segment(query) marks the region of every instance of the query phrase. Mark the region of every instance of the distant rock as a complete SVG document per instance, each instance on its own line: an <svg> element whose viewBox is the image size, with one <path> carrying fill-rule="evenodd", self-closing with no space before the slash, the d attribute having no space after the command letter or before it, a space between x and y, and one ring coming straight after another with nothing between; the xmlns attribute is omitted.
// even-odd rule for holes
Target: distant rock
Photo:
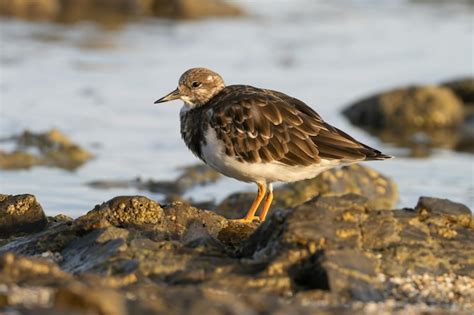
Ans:
<svg viewBox="0 0 474 315"><path fill-rule="evenodd" d="M104 26L113 28L119 26L125 22L138 18L152 16L171 19L196 19L208 17L231 17L240 16L244 14L242 9L232 2L220 0L115 0L83 0L79 1L59 0L22 0L8 1L4 0L0 2L0 15L17 17L29 20L51 21L65 23L73 23L85 20L89 20L98 22Z"/></svg>
<svg viewBox="0 0 474 315"><path fill-rule="evenodd" d="M26 314L88 313L93 314L261 314L265 313L340 314L341 309L352 314L380 313L406 310L406 314L428 313L461 314L474 309L474 222L468 207L447 200L422 197L415 209L379 210L364 197L352 193L339 196L319 196L291 209L277 211L261 224L254 223L244 224L229 220L214 213L180 203L161 205L143 196L119 196L97 206L86 214L72 221L62 216L50 221L46 229L21 237L0 241L0 306Z"/></svg>
<svg viewBox="0 0 474 315"><path fill-rule="evenodd" d="M0 144L3 143L13 144L14 149L8 152L4 151L0 149L0 169L8 170L17 169L26 169L35 166L46 166L62 168L70 170L74 170L92 158L92 154L88 152L72 142L69 138L56 129L51 130L43 133L34 133L27 130L19 135L6 138L0 140Z"/></svg>
<svg viewBox="0 0 474 315"><path fill-rule="evenodd" d="M442 83L442 86L446 87L452 90L463 102L467 106L474 106L474 77L467 77L453 80Z"/></svg>
<svg viewBox="0 0 474 315"><path fill-rule="evenodd" d="M397 89L385 92L359 101L352 105L344 111L344 115L353 123L357 125L367 126L379 129L389 128L398 129L427 129L450 128L458 126L462 122L463 116L462 104L460 101L450 89L433 86L413 86L405 88Z"/></svg>
<svg viewBox="0 0 474 315"><path fill-rule="evenodd" d="M465 130L466 118L469 112L462 100L469 99L470 80L448 82L445 86L412 86L383 92L356 102L344 110L343 114L354 124L364 128L384 141L410 148L412 156L424 156L429 155L432 148L439 148L458 149L463 142L463 147L468 147L467 151L474 150L474 139Z"/></svg>
<svg viewBox="0 0 474 315"><path fill-rule="evenodd" d="M174 180L165 181L151 180L144 180L140 178L129 180L97 180L87 183L88 186L95 188L109 189L110 188L128 188L132 187L141 190L164 194L168 196L181 195L190 189L195 187L214 183L221 178L221 174L203 163L179 168L180 175Z"/></svg>
<svg viewBox="0 0 474 315"><path fill-rule="evenodd" d="M231 1L215 0L206 0L202 1L188 0L155 0L153 6L153 14L157 17L183 19L193 19L209 17L234 17L243 15L243 10Z"/></svg>

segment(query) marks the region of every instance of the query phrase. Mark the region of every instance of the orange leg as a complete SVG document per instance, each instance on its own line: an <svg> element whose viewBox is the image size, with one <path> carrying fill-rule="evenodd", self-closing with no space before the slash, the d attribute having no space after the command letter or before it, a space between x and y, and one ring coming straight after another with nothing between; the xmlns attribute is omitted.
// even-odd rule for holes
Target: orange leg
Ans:
<svg viewBox="0 0 474 315"><path fill-rule="evenodd" d="M256 218L255 214L266 193L266 185L257 183L258 188L258 192L256 197L252 204L251 208L249 210L244 218L238 220L236 221L243 222L251 222Z"/></svg>
<svg viewBox="0 0 474 315"><path fill-rule="evenodd" d="M271 182L268 186L268 191L267 196L264 203L263 208L259 216L260 221L264 221L268 213L268 211L272 202L273 198L273 188Z"/></svg>

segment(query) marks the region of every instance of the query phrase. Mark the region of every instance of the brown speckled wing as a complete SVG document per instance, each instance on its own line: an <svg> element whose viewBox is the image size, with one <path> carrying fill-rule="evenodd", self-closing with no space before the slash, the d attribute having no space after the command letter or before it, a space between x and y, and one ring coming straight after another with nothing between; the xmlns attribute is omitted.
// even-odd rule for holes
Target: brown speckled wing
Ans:
<svg viewBox="0 0 474 315"><path fill-rule="evenodd" d="M306 166L319 163L321 159L353 160L376 159L388 158L377 151L357 141L348 135L323 121L317 113L301 101L279 92L240 85L227 86L205 106L210 110L209 123L216 132L217 138L224 142L226 154L234 157L240 161L253 162L268 162L277 161L287 165L299 165Z"/></svg>

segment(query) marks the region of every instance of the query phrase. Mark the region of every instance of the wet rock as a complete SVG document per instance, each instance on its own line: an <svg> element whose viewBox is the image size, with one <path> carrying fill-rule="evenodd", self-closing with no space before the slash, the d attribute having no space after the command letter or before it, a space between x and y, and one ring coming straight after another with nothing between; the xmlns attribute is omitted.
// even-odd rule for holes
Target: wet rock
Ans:
<svg viewBox="0 0 474 315"><path fill-rule="evenodd" d="M215 314L364 314L368 311L377 314L382 311L405 310L409 302L415 310L453 314L472 309L472 291L474 287L474 229L470 212L465 206L441 199L422 197L415 209L393 210L380 210L366 198L355 194L319 195L293 208L277 211L264 222L247 224L230 221L214 213L180 203L161 205L145 197L137 196L121 196L97 206L82 217L72 220L60 217L41 232L9 240L7 244L0 245L0 303L24 314L84 314L200 314L204 312Z"/></svg>
<svg viewBox="0 0 474 315"><path fill-rule="evenodd" d="M60 4L59 0L48 0L26 1L18 1L0 0L0 14L7 16L14 16L25 19L40 20L49 20L55 17L58 13L60 9Z"/></svg>
<svg viewBox="0 0 474 315"><path fill-rule="evenodd" d="M5 170L30 168L38 165L62 168L70 170L74 170L92 158L91 154L70 141L70 139L57 130L54 129L44 133L33 133L27 130L20 135L1 140L2 143L12 142L16 148L13 151L7 152L0 150L0 169L7 169Z"/></svg>
<svg viewBox="0 0 474 315"><path fill-rule="evenodd" d="M31 20L35 20L52 21L64 23L75 23L84 20L91 20L99 23L104 26L114 28L119 26L128 21L141 17L151 16L174 19L194 19L217 16L222 17L233 17L243 15L243 10L233 3L220 0L204 0L200 1L188 0L83 0L79 1L57 0L42 0L38 1L20 0L11 1L5 0L0 0L0 15L16 17Z"/></svg>
<svg viewBox="0 0 474 315"><path fill-rule="evenodd" d="M370 132L375 135L381 140L385 142L409 149L409 151L405 156L417 158L423 158L431 155L434 149L441 148L451 150L458 150L464 141L465 137L461 126L459 129L455 128L442 129L419 130L407 129L403 130L395 129L384 129L380 130L366 129ZM468 140L469 144L468 147L472 147L472 143Z"/></svg>
<svg viewBox="0 0 474 315"><path fill-rule="evenodd" d="M474 77L465 77L467 78L462 78L442 83L442 86L446 87L452 90L463 102L467 106L474 106Z"/></svg>
<svg viewBox="0 0 474 315"><path fill-rule="evenodd" d="M455 127L461 123L463 118L462 105L460 101L451 90L446 88L433 86L411 86L413 87L403 88L385 92L378 95L361 100L352 105L343 112L346 117L353 123L357 125L368 126L379 129L387 128L385 127L404 129L410 128L421 129L446 128Z"/></svg>
<svg viewBox="0 0 474 315"><path fill-rule="evenodd" d="M376 171L368 167L360 165L352 165L343 167L339 169L332 169L324 172L315 178L286 184L281 187L274 189L274 200L270 210L270 214L280 208L287 208L296 206L318 195L341 195L349 193L355 193L363 196L369 199L369 204L375 208L380 209L390 209L395 205L398 200L398 193L396 185L392 180L382 175ZM235 193L223 200L216 208L216 212L227 217L234 218L239 218L244 216L246 212L250 207L255 196L255 193Z"/></svg>
<svg viewBox="0 0 474 315"><path fill-rule="evenodd" d="M183 19L192 19L215 16L232 17L243 15L243 11L233 3L220 0L209 0L197 2L192 0L156 0L153 8L155 16L160 17Z"/></svg>
<svg viewBox="0 0 474 315"><path fill-rule="evenodd" d="M47 219L40 204L37 202L35 197L31 195L0 195L0 238L7 238L15 234L24 233L29 233L39 231L45 228L47 223Z"/></svg>
<svg viewBox="0 0 474 315"><path fill-rule="evenodd" d="M180 175L175 180L169 181L141 180L141 177L134 180L98 180L87 183L88 186L95 188L109 189L112 188L135 188L140 190L144 190L167 195L167 200L178 199L185 192L195 187L214 183L221 178L221 174L204 164L198 164L190 166L184 167L180 169Z"/></svg>
<svg viewBox="0 0 474 315"><path fill-rule="evenodd" d="M454 149L464 137L462 126L465 119L465 115L462 102L450 88L434 86L413 86L384 92L359 101L346 108L343 113L353 124L363 127L383 140L401 146L411 148L411 156L424 156L429 155L432 148L443 148Z"/></svg>

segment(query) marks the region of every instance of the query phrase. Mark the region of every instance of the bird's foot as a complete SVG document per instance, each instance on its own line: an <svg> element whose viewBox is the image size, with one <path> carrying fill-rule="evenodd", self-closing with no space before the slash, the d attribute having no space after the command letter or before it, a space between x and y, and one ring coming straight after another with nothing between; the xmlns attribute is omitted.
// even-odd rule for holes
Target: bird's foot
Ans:
<svg viewBox="0 0 474 315"><path fill-rule="evenodd" d="M237 223L249 223L255 221L256 221L260 222L261 220L259 216L254 216L252 217L245 217L241 219L236 219L230 220Z"/></svg>

